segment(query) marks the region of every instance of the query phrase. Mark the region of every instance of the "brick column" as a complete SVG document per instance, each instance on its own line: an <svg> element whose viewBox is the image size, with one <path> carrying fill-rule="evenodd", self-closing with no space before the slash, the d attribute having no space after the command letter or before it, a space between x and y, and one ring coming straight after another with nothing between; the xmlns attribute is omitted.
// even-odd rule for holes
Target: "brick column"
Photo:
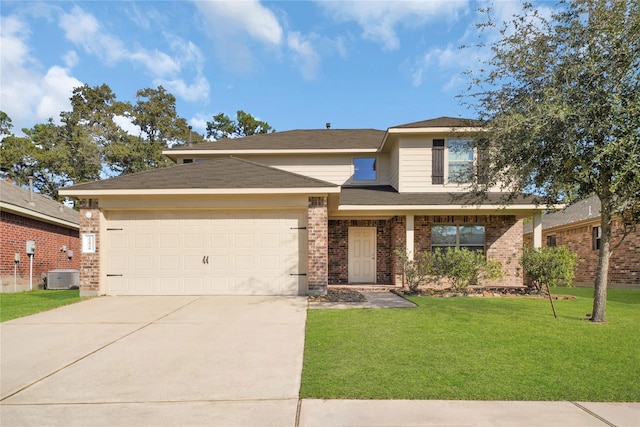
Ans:
<svg viewBox="0 0 640 427"><path fill-rule="evenodd" d="M505 273L503 279L499 281L492 282L492 285L497 286L522 285L523 281L522 273L519 265L519 260L522 255L523 237L522 228L522 220L518 220L513 216L489 216L485 228L486 255L492 257L496 260L501 262Z"/></svg>
<svg viewBox="0 0 640 427"><path fill-rule="evenodd" d="M308 295L323 295L327 293L328 275L328 224L327 197L309 197L307 225L308 243L308 267L307 271L308 291Z"/></svg>
<svg viewBox="0 0 640 427"><path fill-rule="evenodd" d="M83 199L80 203L80 266L80 296L96 296L101 294L100 289L100 213L98 200L92 199ZM83 243L82 240L84 234L91 234L95 235L95 253L85 253L82 247Z"/></svg>

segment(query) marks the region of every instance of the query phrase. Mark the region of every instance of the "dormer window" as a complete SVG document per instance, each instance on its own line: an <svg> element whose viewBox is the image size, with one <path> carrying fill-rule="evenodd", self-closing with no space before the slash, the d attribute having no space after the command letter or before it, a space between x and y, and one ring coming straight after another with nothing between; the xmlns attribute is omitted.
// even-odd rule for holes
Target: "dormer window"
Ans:
<svg viewBox="0 0 640 427"><path fill-rule="evenodd" d="M354 175L353 177L354 181L377 181L377 171L376 158L370 157L366 158L353 158Z"/></svg>
<svg viewBox="0 0 640 427"><path fill-rule="evenodd" d="M448 183L469 183L473 181L473 171L474 153L472 141L463 139L448 139Z"/></svg>

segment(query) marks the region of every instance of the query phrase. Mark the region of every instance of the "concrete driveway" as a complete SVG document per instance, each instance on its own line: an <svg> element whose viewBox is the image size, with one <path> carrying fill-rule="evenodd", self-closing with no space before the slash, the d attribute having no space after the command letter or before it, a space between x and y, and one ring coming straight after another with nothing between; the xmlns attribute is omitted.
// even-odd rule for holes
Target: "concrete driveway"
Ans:
<svg viewBox="0 0 640 427"><path fill-rule="evenodd" d="M63 426L170 425L282 426L295 424L301 375L307 302L305 297L106 297L94 299L1 324L0 399L0 426L59 425Z"/></svg>

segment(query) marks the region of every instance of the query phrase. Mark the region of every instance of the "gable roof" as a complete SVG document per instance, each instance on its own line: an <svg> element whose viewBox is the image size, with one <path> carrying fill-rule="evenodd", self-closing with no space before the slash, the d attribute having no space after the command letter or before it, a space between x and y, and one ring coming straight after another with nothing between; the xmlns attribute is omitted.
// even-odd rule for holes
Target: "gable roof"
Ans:
<svg viewBox="0 0 640 427"><path fill-rule="evenodd" d="M482 122L480 120L460 118L456 118L443 116L438 118L431 119L415 122L394 126L390 128L429 128L433 127L438 128L471 127L478 127L482 126Z"/></svg>
<svg viewBox="0 0 640 427"><path fill-rule="evenodd" d="M381 130L369 129L319 129L315 130L295 130L248 136L249 137L223 139L216 141L176 147L163 152L170 157L177 152L194 152L198 151L240 153L250 151L314 151L319 152L337 150L364 150L375 151L380 145L384 136L385 132Z"/></svg>
<svg viewBox="0 0 640 427"><path fill-rule="evenodd" d="M572 224L592 219L596 219L600 217L601 207L600 199L596 196L592 196L588 198L577 202L566 207L565 209L543 215L542 218L542 226L543 230ZM524 234L533 233L532 224L525 224L524 230Z"/></svg>
<svg viewBox="0 0 640 427"><path fill-rule="evenodd" d="M111 193L121 194L123 190L135 190L137 194L161 194L166 193L170 190L178 190L178 194L186 194L185 190L240 190L273 189L315 189L319 191L326 191L339 187L331 183L285 171L257 163L229 156L194 163L177 165L133 174L125 175L105 180L75 185L60 190L61 194L72 196ZM234 191L225 191L231 195Z"/></svg>
<svg viewBox="0 0 640 427"><path fill-rule="evenodd" d="M79 212L64 205L51 198L35 192L31 193L30 191L4 181L0 181L0 210L14 213L21 216L25 216L75 229L79 229Z"/></svg>

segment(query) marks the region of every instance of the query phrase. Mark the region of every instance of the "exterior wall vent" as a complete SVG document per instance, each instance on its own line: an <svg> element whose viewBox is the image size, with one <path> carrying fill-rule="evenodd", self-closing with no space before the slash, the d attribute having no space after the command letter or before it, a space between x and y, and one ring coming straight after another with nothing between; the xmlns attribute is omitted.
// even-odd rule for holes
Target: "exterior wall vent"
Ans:
<svg viewBox="0 0 640 427"><path fill-rule="evenodd" d="M71 269L55 269L57 270L52 270L47 273L47 289L66 289L75 288L79 287L79 271Z"/></svg>

